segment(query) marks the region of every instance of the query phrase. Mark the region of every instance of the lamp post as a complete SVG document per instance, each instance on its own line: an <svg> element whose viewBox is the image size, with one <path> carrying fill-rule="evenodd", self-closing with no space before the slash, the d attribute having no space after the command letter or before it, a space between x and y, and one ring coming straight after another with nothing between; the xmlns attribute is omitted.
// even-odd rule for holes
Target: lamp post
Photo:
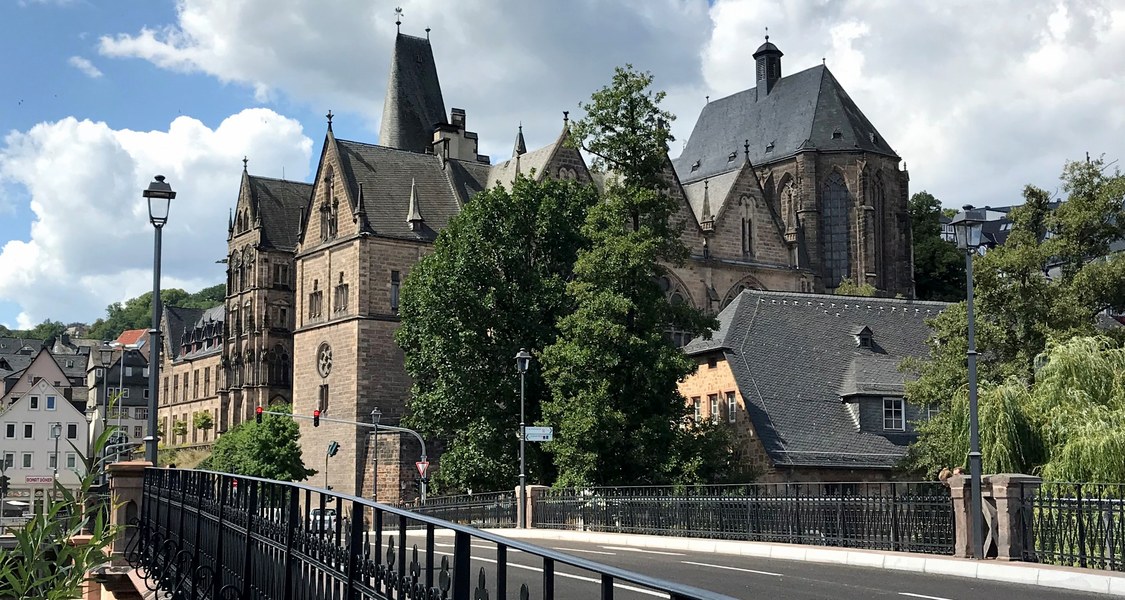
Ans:
<svg viewBox="0 0 1125 600"><path fill-rule="evenodd" d="M102 432L106 427L106 423L108 408L108 384L109 370L112 365L114 350L107 340L103 342L98 351L100 363L103 369L103 388L102 401L103 409L101 417Z"/></svg>
<svg viewBox="0 0 1125 600"><path fill-rule="evenodd" d="M50 434L54 441L54 458L55 458L53 470L53 479L57 481L58 479L58 461L59 463L58 448L59 439L61 436L61 423L57 422L51 424L50 430Z"/></svg>
<svg viewBox="0 0 1125 600"><path fill-rule="evenodd" d="M970 415L970 448L969 455L971 486L971 539L973 556L977 559L984 559L981 488L982 466L979 437L977 377L977 353L975 347L975 341L973 303L974 298L973 279L973 257L980 246L983 224L986 219L986 212L982 210L974 210L971 205L965 205L962 212L957 215L950 221L954 230L957 247L966 251L967 317L968 344L967 357Z"/></svg>
<svg viewBox="0 0 1125 600"><path fill-rule="evenodd" d="M381 416L381 411L376 407L370 413L372 423L374 427L372 451L373 455L373 475L372 479L373 485L373 500L378 502L378 470L379 458L378 454L379 448L378 429Z"/></svg>
<svg viewBox="0 0 1125 600"><path fill-rule="evenodd" d="M166 181L164 175L156 175L154 180L143 193L148 202L150 221L155 230L154 245L152 310L150 336L150 353L148 417L148 434L145 439L146 443L145 460L155 466L157 462L158 433L157 428L157 397L161 347L160 343L159 318L161 308L160 295L161 240L162 228L167 222L171 200L177 195Z"/></svg>
<svg viewBox="0 0 1125 600"><path fill-rule="evenodd" d="M119 381L116 424L117 429L116 434L121 436L122 414L123 410L124 390L123 378L125 369L127 350L124 345L118 344L121 349L121 355L119 365Z"/></svg>
<svg viewBox="0 0 1125 600"><path fill-rule="evenodd" d="M531 355L522 347L515 357L517 370L520 376L520 412L519 435L519 459L520 463L519 480L519 503L517 509L518 528L526 528L526 504L527 500L526 489L525 454L525 375L529 366Z"/></svg>

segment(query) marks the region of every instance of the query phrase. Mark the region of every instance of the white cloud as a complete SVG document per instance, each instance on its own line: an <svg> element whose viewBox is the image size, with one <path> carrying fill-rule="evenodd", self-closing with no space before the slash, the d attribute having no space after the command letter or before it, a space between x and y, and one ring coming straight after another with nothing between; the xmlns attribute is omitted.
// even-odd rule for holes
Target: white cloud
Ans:
<svg viewBox="0 0 1125 600"><path fill-rule="evenodd" d="M305 178L313 141L304 135L300 123L267 109L247 109L229 117L213 129L190 117L179 117L164 131L115 130L105 123L68 118L7 135L0 152L0 195L18 187L26 191L34 217L28 238L8 241L0 250L0 299L20 305L19 326L41 322L44 318L91 321L102 314L105 306L151 290L153 232L141 192L156 173L164 174L177 193L163 237L163 286L194 290L223 281L223 268L213 262L224 255L227 212L237 199L243 155L248 155L259 172L275 173L284 168L291 178Z"/></svg>
<svg viewBox="0 0 1125 600"><path fill-rule="evenodd" d="M68 64L77 69L86 75L91 78L99 78L103 76L103 74L92 62L85 58L78 56L71 56L68 60Z"/></svg>

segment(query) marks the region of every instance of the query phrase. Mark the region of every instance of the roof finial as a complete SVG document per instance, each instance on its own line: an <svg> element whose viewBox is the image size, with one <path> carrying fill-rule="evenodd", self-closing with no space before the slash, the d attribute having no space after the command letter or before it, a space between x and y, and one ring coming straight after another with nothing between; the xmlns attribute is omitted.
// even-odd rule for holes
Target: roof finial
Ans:
<svg viewBox="0 0 1125 600"><path fill-rule="evenodd" d="M749 141L747 138L744 142L744 153L746 161L749 161Z"/></svg>
<svg viewBox="0 0 1125 600"><path fill-rule="evenodd" d="M428 40L430 39L430 35L431 29L432 28L428 27L425 29L427 41Z"/></svg>
<svg viewBox="0 0 1125 600"><path fill-rule="evenodd" d="M826 58L824 57L822 57L822 66L825 65L826 65Z"/></svg>
<svg viewBox="0 0 1125 600"><path fill-rule="evenodd" d="M331 108L326 115L328 126L328 130L332 132L332 120L334 115L333 115Z"/></svg>
<svg viewBox="0 0 1125 600"><path fill-rule="evenodd" d="M769 26L765 27L765 41L768 42L769 40L769 31L768 27Z"/></svg>
<svg viewBox="0 0 1125 600"><path fill-rule="evenodd" d="M705 97L705 101L708 105L709 103L709 95L706 95Z"/></svg>
<svg viewBox="0 0 1125 600"><path fill-rule="evenodd" d="M401 33L401 20L403 16L403 9L400 7L395 7L394 11L396 15L396 19L395 23L396 25L396 33Z"/></svg>
<svg viewBox="0 0 1125 600"><path fill-rule="evenodd" d="M248 161L248 157L244 155L244 157L242 160L244 167L244 173L247 169Z"/></svg>
<svg viewBox="0 0 1125 600"><path fill-rule="evenodd" d="M563 111L564 121L564 127L568 125L569 123L569 111Z"/></svg>

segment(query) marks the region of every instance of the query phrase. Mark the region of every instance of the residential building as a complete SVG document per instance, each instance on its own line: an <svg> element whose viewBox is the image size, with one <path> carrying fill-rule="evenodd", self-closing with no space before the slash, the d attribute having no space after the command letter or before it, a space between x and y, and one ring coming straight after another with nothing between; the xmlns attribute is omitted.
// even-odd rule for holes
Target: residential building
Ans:
<svg viewBox="0 0 1125 600"><path fill-rule="evenodd" d="M916 436L916 422L929 417L930 407L913 405L905 399L904 385L908 375L899 368L906 357L927 357L930 328L925 322L949 306L944 303L889 299L745 290L718 316L719 326L710 339L696 338L684 350L697 361L699 368L679 385L696 418L729 425L735 435L736 463L743 474L769 481L862 481L888 479Z"/></svg>
<svg viewBox="0 0 1125 600"><path fill-rule="evenodd" d="M86 412L91 415L90 430L91 439L96 439L107 427L116 426L118 432L114 437L117 442L141 442L147 436L148 402L149 395L148 378L148 362L140 349L121 344L122 339L130 337L123 334L112 346L104 347L107 356L112 357L108 366L101 365L102 353L97 348L91 353L85 386L87 390Z"/></svg>
<svg viewBox="0 0 1125 600"><path fill-rule="evenodd" d="M197 309L165 306L161 322L163 332L159 389L158 423L162 444L169 446L204 445L212 443L215 437L238 422L230 420L224 401L225 397L221 380L225 328L224 307L220 305L209 309ZM196 426L204 423L195 415L205 413L210 415L210 427L203 428Z"/></svg>

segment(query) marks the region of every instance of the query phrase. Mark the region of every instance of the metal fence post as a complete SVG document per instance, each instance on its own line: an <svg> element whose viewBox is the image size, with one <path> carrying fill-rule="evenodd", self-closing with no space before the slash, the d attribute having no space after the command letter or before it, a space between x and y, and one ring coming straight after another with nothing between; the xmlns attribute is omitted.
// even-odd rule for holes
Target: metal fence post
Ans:
<svg viewBox="0 0 1125 600"><path fill-rule="evenodd" d="M905 503L901 503L896 483L891 482L891 500L890 504L891 512L891 551L898 551L902 549L901 544L899 528L899 510L900 506L906 506Z"/></svg>
<svg viewBox="0 0 1125 600"><path fill-rule="evenodd" d="M283 600L291 600L293 593L293 548L295 541L295 533L299 523L299 500L297 488L288 488L288 503L285 536L285 550L283 566Z"/></svg>
<svg viewBox="0 0 1125 600"><path fill-rule="evenodd" d="M1078 556L1080 565L1083 569L1087 567L1086 535L1084 503L1082 493L1082 484L1075 484L1077 504L1076 516L1077 524L1078 546Z"/></svg>

